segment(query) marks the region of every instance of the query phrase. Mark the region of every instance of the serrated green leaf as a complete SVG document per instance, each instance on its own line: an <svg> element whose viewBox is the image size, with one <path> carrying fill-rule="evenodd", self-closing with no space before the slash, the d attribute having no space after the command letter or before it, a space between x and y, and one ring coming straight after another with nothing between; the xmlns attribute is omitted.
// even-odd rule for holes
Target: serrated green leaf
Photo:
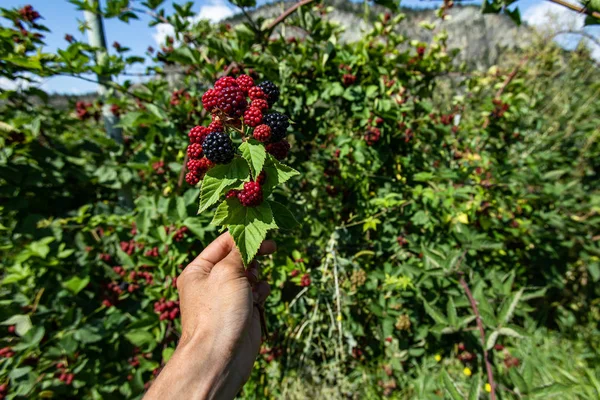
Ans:
<svg viewBox="0 0 600 400"><path fill-rule="evenodd" d="M426 312L436 323L448 325L448 322L445 316L438 310L434 307L429 304L425 299L422 299L424 307Z"/></svg>
<svg viewBox="0 0 600 400"><path fill-rule="evenodd" d="M220 204L216 210L211 224L216 225L245 224L246 215L246 208L240 204L239 200L233 198L231 199L227 199Z"/></svg>
<svg viewBox="0 0 600 400"><path fill-rule="evenodd" d="M209 170L203 180L200 198L199 214L217 202L225 191L238 184L239 182L248 178L250 171L248 164L243 158L235 157L233 161L226 165L220 165Z"/></svg>
<svg viewBox="0 0 600 400"><path fill-rule="evenodd" d="M274 219L277 225L281 229L292 229L296 227L299 223L295 217L290 211L290 210L283 205L277 202L273 201L269 201L273 214Z"/></svg>
<svg viewBox="0 0 600 400"><path fill-rule="evenodd" d="M478 374L477 376L473 378L471 384L468 397L468 400L479 400L481 389L481 376Z"/></svg>
<svg viewBox="0 0 600 400"><path fill-rule="evenodd" d="M444 370L442 373L442 376L445 388L453 400L464 400L464 397L460 392L450 377L447 371Z"/></svg>
<svg viewBox="0 0 600 400"><path fill-rule="evenodd" d="M240 145L239 149L243 158L247 161L251 169L252 175L255 179L262 170L266 159L266 153L264 145L255 140L251 139L251 140L245 142Z"/></svg>
<svg viewBox="0 0 600 400"><path fill-rule="evenodd" d="M487 338L486 345L486 349L489 350L494 347L495 344L499 335L499 332L497 331L493 331Z"/></svg>
<svg viewBox="0 0 600 400"><path fill-rule="evenodd" d="M265 163L264 170L266 174L266 181L263 187L263 192L267 195L271 192L273 188L279 185L284 183L295 175L299 175L299 172L290 167L286 165L281 163L274 158L269 154Z"/></svg>
<svg viewBox="0 0 600 400"><path fill-rule="evenodd" d="M512 294L503 305L498 317L499 322L503 324L508 323L512 317L512 316L518 304L524 291L524 288L521 288L520 290Z"/></svg>
<svg viewBox="0 0 600 400"><path fill-rule="evenodd" d="M509 327L503 327L498 329L498 333L502 335L507 336L518 338L522 338L523 336L521 333L514 329Z"/></svg>
<svg viewBox="0 0 600 400"><path fill-rule="evenodd" d="M244 224L235 224L229 225L229 231L235 242L242 256L244 264L248 265L252 260L256 254L261 244L264 240L268 231L277 227L274 221L271 209L269 203L264 203L256 207L241 207L245 210Z"/></svg>

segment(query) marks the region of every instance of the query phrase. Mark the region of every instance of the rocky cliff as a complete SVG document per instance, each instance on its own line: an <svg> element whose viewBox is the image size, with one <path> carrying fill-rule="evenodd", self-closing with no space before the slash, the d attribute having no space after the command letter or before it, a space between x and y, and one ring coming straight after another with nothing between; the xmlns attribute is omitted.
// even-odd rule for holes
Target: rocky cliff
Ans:
<svg viewBox="0 0 600 400"><path fill-rule="evenodd" d="M397 30L408 38L429 42L438 31L444 30L448 32L448 49L460 49L456 61L468 63L469 67L480 68L486 68L497 63L503 51L510 49L521 48L527 45L531 41L533 33L532 29L524 25L518 26L509 18L503 15L487 14L482 14L479 8L474 6L456 6L449 11L450 18L444 21L436 17L434 9L401 9L402 13L406 14L406 18L398 25ZM379 13L384 13L389 10L379 6L370 7L370 14L365 17L363 5L344 0L327 0L325 3L334 9L323 18L340 24L344 29L342 40L348 42L356 41L366 32L370 30ZM283 4L279 3L263 5L250 13L252 19L263 18L272 18L280 14L282 10L290 6L293 2ZM232 24L240 23L246 21L242 15L236 15L226 21ZM425 21L433 22L436 27L433 31L427 30L418 25Z"/></svg>

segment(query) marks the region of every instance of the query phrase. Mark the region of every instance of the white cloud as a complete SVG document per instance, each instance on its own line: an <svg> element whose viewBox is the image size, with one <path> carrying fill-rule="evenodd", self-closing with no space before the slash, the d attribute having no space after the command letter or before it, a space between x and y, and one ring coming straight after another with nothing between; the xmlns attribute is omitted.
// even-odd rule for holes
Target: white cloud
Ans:
<svg viewBox="0 0 600 400"><path fill-rule="evenodd" d="M529 24L538 28L569 29L581 29L584 25L585 16L557 4L543 2L527 9L523 16L523 20Z"/></svg>
<svg viewBox="0 0 600 400"><path fill-rule="evenodd" d="M209 0L208 4L202 6L198 14L190 19L193 23L202 20L208 20L214 23L231 16L235 14L234 8L228 6L225 0ZM174 30L173 25L162 23L157 25L156 26L156 32L152 35L155 41L159 46L164 44L167 36L174 36Z"/></svg>
<svg viewBox="0 0 600 400"><path fill-rule="evenodd" d="M40 82L40 78L30 75L30 80L21 78L11 79L4 77L0 77L0 88L7 90L23 90L33 85L39 86Z"/></svg>
<svg viewBox="0 0 600 400"><path fill-rule="evenodd" d="M600 37L600 30L593 27L584 27L585 15L576 12L556 4L545 2L533 6L527 9L523 15L523 20L540 31L548 35L561 31L584 31L596 37ZM554 40L563 48L571 50L575 48L582 39L581 35L570 33L565 33L556 36ZM592 52L592 57L597 60L600 60L600 47L588 39L583 39Z"/></svg>
<svg viewBox="0 0 600 400"><path fill-rule="evenodd" d="M231 16L234 14L234 10L227 5L225 1L221 0L212 0L209 5L202 6L198 15L197 16L198 20L202 19L206 19L212 22L217 22L221 20Z"/></svg>

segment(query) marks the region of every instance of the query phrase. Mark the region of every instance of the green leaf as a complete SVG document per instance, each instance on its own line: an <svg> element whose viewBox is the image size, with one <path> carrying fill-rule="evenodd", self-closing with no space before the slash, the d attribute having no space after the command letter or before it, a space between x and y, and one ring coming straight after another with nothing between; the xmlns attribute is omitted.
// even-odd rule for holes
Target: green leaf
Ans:
<svg viewBox="0 0 600 400"><path fill-rule="evenodd" d="M521 375L518 371L517 368L510 368L508 371L510 377L512 381L519 390L520 394L527 394L529 389L527 384Z"/></svg>
<svg viewBox="0 0 600 400"><path fill-rule="evenodd" d="M509 322L524 291L524 288L521 288L520 290L512 294L503 305L501 310L498 316L498 319L501 324L504 324Z"/></svg>
<svg viewBox="0 0 600 400"><path fill-rule="evenodd" d="M521 338L524 336L516 330L512 328L508 327L503 327L498 329L498 333L501 335L513 337L517 338Z"/></svg>
<svg viewBox="0 0 600 400"><path fill-rule="evenodd" d="M219 200L223 192L238 184L242 180L247 179L250 171L247 162L242 158L236 157L232 162L226 165L220 165L209 170L203 180L200 198L200 204L198 214L200 214Z"/></svg>
<svg viewBox="0 0 600 400"><path fill-rule="evenodd" d="M436 323L448 325L448 322L445 316L438 310L434 307L429 304L425 299L422 299L425 310L428 315L432 318L433 318Z"/></svg>
<svg viewBox="0 0 600 400"><path fill-rule="evenodd" d="M299 172L288 166L281 163L274 158L270 155L268 155L264 168L266 175L266 181L263 186L263 190L267 196L272 190L275 187L286 182L286 181L299 174Z"/></svg>
<svg viewBox="0 0 600 400"><path fill-rule="evenodd" d="M449 323L454 327L458 327L458 320L456 307L452 297L450 297L448 302L447 303L447 314Z"/></svg>
<svg viewBox="0 0 600 400"><path fill-rule="evenodd" d="M477 376L473 378L471 384L468 397L468 400L479 400L481 389L481 376L478 374Z"/></svg>
<svg viewBox="0 0 600 400"><path fill-rule="evenodd" d="M19 351L34 348L40 343L44 336L45 332L44 327L40 326L35 326L30 329L27 332L22 338L21 342L13 347L14 350Z"/></svg>
<svg viewBox="0 0 600 400"><path fill-rule="evenodd" d="M493 331L487 338L486 345L486 349L489 350L493 348L496 342L499 335L499 331L495 330L497 331Z"/></svg>
<svg viewBox="0 0 600 400"><path fill-rule="evenodd" d="M1 325L15 325L15 332L20 336L24 335L32 328L32 324L29 315L14 315L9 318L1 323Z"/></svg>
<svg viewBox="0 0 600 400"><path fill-rule="evenodd" d="M245 207L242 206L238 199L233 198L231 199L227 199L220 204L216 210L211 224L216 225L243 224L245 223L246 214Z"/></svg>
<svg viewBox="0 0 600 400"><path fill-rule="evenodd" d="M264 164L266 159L266 153L264 145L253 139L245 142L240 145L239 149L243 158L247 161L251 169L252 175L255 179L262 170Z"/></svg>
<svg viewBox="0 0 600 400"><path fill-rule="evenodd" d="M284 229L289 230L295 228L299 223L292 212L287 208L283 205L277 202L273 201L269 201L275 222L280 229Z"/></svg>
<svg viewBox="0 0 600 400"><path fill-rule="evenodd" d="M187 213L187 210L184 198L182 197L177 197L176 203L176 207L178 215L181 220L183 220L188 217Z"/></svg>
<svg viewBox="0 0 600 400"><path fill-rule="evenodd" d="M244 264L248 265L252 260L256 254L261 244L266 237L266 233L271 229L277 228L273 218L272 212L269 203L264 203L256 207L244 207L245 214L243 219L245 223L239 224L235 224L229 225L229 231L235 242L242 256ZM236 214L235 219L240 218ZM229 220L225 219L224 224Z"/></svg>
<svg viewBox="0 0 600 400"><path fill-rule="evenodd" d="M169 360L172 356L175 350L175 349L171 347L167 347L163 349L162 354L162 359L165 363L169 361Z"/></svg>
<svg viewBox="0 0 600 400"><path fill-rule="evenodd" d="M78 276L73 276L72 278L67 281L63 283L63 288L64 287L68 290L74 294L77 294L82 290L89 284L90 280L89 276L86 276L82 278L76 277Z"/></svg>
<svg viewBox="0 0 600 400"><path fill-rule="evenodd" d="M135 346L139 347L143 347L145 351L149 351L155 348L157 344L154 337L151 333L146 330L138 329L140 330L134 330L129 332L125 334L125 337Z"/></svg>
<svg viewBox="0 0 600 400"><path fill-rule="evenodd" d="M442 373L443 382L446 389L453 400L464 400L464 396L460 393L455 384L450 377L447 371L445 369Z"/></svg>
<svg viewBox="0 0 600 400"><path fill-rule="evenodd" d="M206 226L202 223L200 218L188 217L183 221L183 225L187 227L190 231L200 238L204 238L205 232L207 231Z"/></svg>

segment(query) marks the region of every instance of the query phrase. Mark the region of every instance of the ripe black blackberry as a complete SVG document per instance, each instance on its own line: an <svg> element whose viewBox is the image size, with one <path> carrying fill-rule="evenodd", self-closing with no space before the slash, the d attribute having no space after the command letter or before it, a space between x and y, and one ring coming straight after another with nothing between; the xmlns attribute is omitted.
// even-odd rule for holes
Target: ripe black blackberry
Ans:
<svg viewBox="0 0 600 400"><path fill-rule="evenodd" d="M211 132L205 139L202 147L206 158L216 164L227 164L234 158L234 148L230 138L226 133L216 132Z"/></svg>
<svg viewBox="0 0 600 400"><path fill-rule="evenodd" d="M265 114L263 117L262 123L268 125L271 129L271 142L277 142L285 138L287 129L289 126L289 121L287 116L281 113L273 112L275 113Z"/></svg>
<svg viewBox="0 0 600 400"><path fill-rule="evenodd" d="M269 104L271 107L279 98L280 92L276 85L270 81L264 81L259 84L256 86L260 87L266 96Z"/></svg>

